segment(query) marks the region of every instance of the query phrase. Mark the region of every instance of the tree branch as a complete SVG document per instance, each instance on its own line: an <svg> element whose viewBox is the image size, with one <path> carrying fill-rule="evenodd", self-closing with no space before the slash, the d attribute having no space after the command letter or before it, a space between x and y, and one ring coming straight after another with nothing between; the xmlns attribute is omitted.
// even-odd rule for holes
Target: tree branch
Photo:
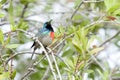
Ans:
<svg viewBox="0 0 120 80"><path fill-rule="evenodd" d="M105 41L100 45L98 46L101 47L110 41L116 37L120 34L120 29L115 35Z"/></svg>
<svg viewBox="0 0 120 80"><path fill-rule="evenodd" d="M39 64L45 57L44 55L37 63L37 61L32 64L28 71L21 79L22 80L24 80L27 76L31 74L31 72L35 71L33 70L35 66Z"/></svg>
<svg viewBox="0 0 120 80"><path fill-rule="evenodd" d="M24 18L24 16L25 12L28 7L28 4L25 4L21 14L20 18Z"/></svg>
<svg viewBox="0 0 120 80"><path fill-rule="evenodd" d="M49 64L50 68L55 80L57 80L56 74L55 73L50 59L48 55L48 53L41 42L38 40L38 37L36 37L26 31L19 29L16 30L19 31L20 31L25 33L29 35L40 45L44 52Z"/></svg>
<svg viewBox="0 0 120 80"><path fill-rule="evenodd" d="M56 69L58 73L60 80L62 80L62 79L59 68L58 67L57 62L55 58L54 54L50 48L47 49L50 51L51 51L51 56L52 54L53 61L55 64Z"/></svg>
<svg viewBox="0 0 120 80"><path fill-rule="evenodd" d="M14 57L22 54L32 54L33 52L26 51L26 52L14 52L15 54L11 56L6 60L5 65L7 65L9 61L11 60L12 58L14 58ZM34 53L40 55L40 54L37 53ZM42 55L42 54L41 55Z"/></svg>
<svg viewBox="0 0 120 80"><path fill-rule="evenodd" d="M72 19L81 6L83 3L83 2L82 0L76 9L73 13L71 17L71 19Z"/></svg>
<svg viewBox="0 0 120 80"><path fill-rule="evenodd" d="M5 72L6 70L7 72L6 68L5 63L2 57L2 49L0 49L0 60L3 66Z"/></svg>

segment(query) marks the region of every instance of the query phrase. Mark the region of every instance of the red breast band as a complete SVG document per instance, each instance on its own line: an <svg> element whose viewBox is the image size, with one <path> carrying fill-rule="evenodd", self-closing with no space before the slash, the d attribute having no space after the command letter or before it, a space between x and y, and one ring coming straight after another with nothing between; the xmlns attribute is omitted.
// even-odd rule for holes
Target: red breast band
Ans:
<svg viewBox="0 0 120 80"><path fill-rule="evenodd" d="M50 36L52 39L53 41L54 39L54 32L50 32Z"/></svg>

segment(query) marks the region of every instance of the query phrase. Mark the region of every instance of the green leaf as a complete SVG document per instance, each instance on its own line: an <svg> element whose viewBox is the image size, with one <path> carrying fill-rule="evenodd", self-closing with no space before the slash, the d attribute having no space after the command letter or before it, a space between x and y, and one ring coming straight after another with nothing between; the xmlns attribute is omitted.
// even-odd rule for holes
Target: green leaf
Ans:
<svg viewBox="0 0 120 80"><path fill-rule="evenodd" d="M6 14L0 14L0 18L3 18L5 15Z"/></svg>
<svg viewBox="0 0 120 80"><path fill-rule="evenodd" d="M3 45L4 43L4 36L2 30L0 30L0 41Z"/></svg>
<svg viewBox="0 0 120 80"><path fill-rule="evenodd" d="M20 0L21 4L25 4L23 5L30 3L35 2L35 0Z"/></svg>
<svg viewBox="0 0 120 80"><path fill-rule="evenodd" d="M8 36L7 40L5 42L6 46L9 42L10 44L10 36Z"/></svg>
<svg viewBox="0 0 120 80"><path fill-rule="evenodd" d="M18 27L11 25L11 27L10 25L11 31L15 31L17 28Z"/></svg>
<svg viewBox="0 0 120 80"><path fill-rule="evenodd" d="M65 51L64 52L62 56L62 57L71 56L72 56L74 52L73 49L69 49Z"/></svg>
<svg viewBox="0 0 120 80"><path fill-rule="evenodd" d="M0 74L0 80L10 80L10 72L2 72L4 73Z"/></svg>
<svg viewBox="0 0 120 80"><path fill-rule="evenodd" d="M12 73L11 78L14 79L16 75L16 71L15 69Z"/></svg>
<svg viewBox="0 0 120 80"><path fill-rule="evenodd" d="M28 37L22 32L19 32L17 38L18 36L18 39L20 43L24 43L29 41Z"/></svg>
<svg viewBox="0 0 120 80"><path fill-rule="evenodd" d="M4 69L1 65L0 67L0 74L2 74L4 70Z"/></svg>
<svg viewBox="0 0 120 80"><path fill-rule="evenodd" d="M110 8L109 8L108 12L113 13L115 12L113 11L117 11L115 10L120 9L120 4L117 4L113 6Z"/></svg>
<svg viewBox="0 0 120 80"><path fill-rule="evenodd" d="M91 36L91 37L88 42L87 45L86 49L87 47L87 51L90 47L90 45L91 45L95 38L95 36Z"/></svg>
<svg viewBox="0 0 120 80"><path fill-rule="evenodd" d="M8 0L1 0L1 2L0 3L3 4Z"/></svg>
<svg viewBox="0 0 120 80"><path fill-rule="evenodd" d="M22 20L21 20L19 24L18 23L17 28L25 30L28 28L28 23L27 23Z"/></svg>
<svg viewBox="0 0 120 80"><path fill-rule="evenodd" d="M114 77L119 77L120 75L120 73L118 72L112 75Z"/></svg>
<svg viewBox="0 0 120 80"><path fill-rule="evenodd" d="M117 10L120 9L120 3L119 5L120 1L120 0L104 0L105 5L108 12L109 13L115 13L113 12Z"/></svg>
<svg viewBox="0 0 120 80"><path fill-rule="evenodd" d="M21 45L19 44L9 44L5 46L7 47L5 48L10 48L11 49L16 48Z"/></svg>
<svg viewBox="0 0 120 80"><path fill-rule="evenodd" d="M14 16L13 7L12 0L10 0L10 5L8 10L9 12L9 20L12 25L14 25Z"/></svg>
<svg viewBox="0 0 120 80"><path fill-rule="evenodd" d="M71 71L71 70L74 70L74 67L75 66L72 60L68 58L64 61L69 64L68 65L70 66L70 69L72 69L70 70ZM68 70L68 71L70 71Z"/></svg>
<svg viewBox="0 0 120 80"><path fill-rule="evenodd" d="M89 74L95 72L92 70L86 70L85 72Z"/></svg>
<svg viewBox="0 0 120 80"><path fill-rule="evenodd" d="M92 49L89 53L92 54L98 53L100 51L104 49L104 47L100 47Z"/></svg>
<svg viewBox="0 0 120 80"><path fill-rule="evenodd" d="M120 8L118 9L115 11L114 11L113 15L119 15L120 17Z"/></svg>
<svg viewBox="0 0 120 80"><path fill-rule="evenodd" d="M76 50L81 54L82 53L82 49L80 45L81 44L76 43L78 42L74 40L72 42Z"/></svg>

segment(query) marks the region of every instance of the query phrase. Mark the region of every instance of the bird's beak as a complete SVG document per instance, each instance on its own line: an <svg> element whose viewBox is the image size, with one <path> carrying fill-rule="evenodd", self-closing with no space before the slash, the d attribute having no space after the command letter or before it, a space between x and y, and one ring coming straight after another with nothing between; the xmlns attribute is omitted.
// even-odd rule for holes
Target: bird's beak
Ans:
<svg viewBox="0 0 120 80"><path fill-rule="evenodd" d="M51 20L47 23L51 23L52 22L52 18Z"/></svg>

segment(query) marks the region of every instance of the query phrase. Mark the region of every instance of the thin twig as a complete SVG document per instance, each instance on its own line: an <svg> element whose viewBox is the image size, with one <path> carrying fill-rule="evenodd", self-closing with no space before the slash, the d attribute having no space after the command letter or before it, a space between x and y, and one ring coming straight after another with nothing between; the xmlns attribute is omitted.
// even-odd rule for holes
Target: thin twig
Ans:
<svg viewBox="0 0 120 80"><path fill-rule="evenodd" d="M25 4L21 14L21 18L24 18L24 15L26 10L28 6L28 4Z"/></svg>
<svg viewBox="0 0 120 80"><path fill-rule="evenodd" d="M74 34L73 32L72 34L71 34L67 36L59 42L56 46L51 49L52 50L48 52L51 53L51 51L55 50L58 46L59 46L68 38L72 37Z"/></svg>
<svg viewBox="0 0 120 80"><path fill-rule="evenodd" d="M31 70L27 72L21 79L22 80L23 80L33 71Z"/></svg>
<svg viewBox="0 0 120 80"><path fill-rule="evenodd" d="M30 68L33 68L41 62L45 57L44 55L38 62L34 62L33 65L32 64ZM27 76L31 74L32 71L33 73L33 69L32 69L28 70L28 72L20 79L22 80L26 78Z"/></svg>
<svg viewBox="0 0 120 80"><path fill-rule="evenodd" d="M72 19L81 6L83 3L83 2L82 0L76 9L73 13L71 17L71 19Z"/></svg>
<svg viewBox="0 0 120 80"><path fill-rule="evenodd" d="M7 59L5 63L6 66L11 59L14 58L15 56L21 55L21 54L32 54L32 52L26 51L25 52L14 52L14 54ZM39 53L34 53L40 55ZM42 55L42 54L41 55Z"/></svg>
<svg viewBox="0 0 120 80"><path fill-rule="evenodd" d="M100 65L102 64L97 60L95 56L90 54L91 55L91 59L93 59L99 66L103 71L105 70L103 66L104 65Z"/></svg>
<svg viewBox="0 0 120 80"><path fill-rule="evenodd" d="M115 35L103 42L103 43L98 46L101 47L110 41L116 37L120 34L120 29Z"/></svg>
<svg viewBox="0 0 120 80"><path fill-rule="evenodd" d="M101 69L105 70L104 69L101 64L97 61L96 57L98 54L94 55L91 55L91 57L88 61L89 64L88 65L92 63L91 59L93 59L101 68ZM120 34L120 31L118 31L115 35L105 41L101 44L98 46L101 47L106 44L106 43L110 41L116 37ZM87 66L86 65L86 67L87 67Z"/></svg>
<svg viewBox="0 0 120 80"><path fill-rule="evenodd" d="M92 22L92 23L85 26L86 29L93 25L105 22L104 20L98 20L94 22Z"/></svg>
<svg viewBox="0 0 120 80"><path fill-rule="evenodd" d="M6 70L7 72L6 68L5 63L2 57L2 50L0 48L0 60L3 66L5 72Z"/></svg>
<svg viewBox="0 0 120 80"><path fill-rule="evenodd" d="M10 23L8 22L0 22L0 26L6 25Z"/></svg>
<svg viewBox="0 0 120 80"><path fill-rule="evenodd" d="M48 79L50 75L48 75L50 71L50 67L48 66L41 80L47 80Z"/></svg>
<svg viewBox="0 0 120 80"><path fill-rule="evenodd" d="M7 65L9 61L15 57L16 56L24 54L32 54L32 52L28 51L24 51L26 52L13 52L16 54L14 54L8 58L5 62L5 65ZM59 58L57 59L59 59L63 62L64 62L65 65L69 68L70 68L66 62L59 56L57 54L53 54L57 57ZM44 54L36 53L34 54L38 55L42 55Z"/></svg>
<svg viewBox="0 0 120 80"><path fill-rule="evenodd" d="M49 49L50 52L51 50L51 53L53 60L55 64L56 69L58 73L60 80L62 80L62 79L59 68L58 67L57 62L55 58L54 54L51 49L47 48Z"/></svg>
<svg viewBox="0 0 120 80"><path fill-rule="evenodd" d="M12 67L13 65L12 62L13 64L13 59L11 59L10 68L10 76L11 80L12 80L12 75L13 71ZM12 55L11 54L11 56L12 56Z"/></svg>
<svg viewBox="0 0 120 80"><path fill-rule="evenodd" d="M49 63L50 68L55 80L57 80L56 75L53 68L52 64L48 55L48 53L45 49L41 42L37 39L36 40L43 50L47 59Z"/></svg>
<svg viewBox="0 0 120 80"><path fill-rule="evenodd" d="M39 38L34 36L30 33L28 33L28 32L21 29L17 29L17 31L20 31L25 33L29 35L35 40L36 40L36 42L40 45L44 52L49 64L50 68L55 80L57 80L56 75L53 68L51 61L48 55L48 53L41 42L37 39Z"/></svg>

